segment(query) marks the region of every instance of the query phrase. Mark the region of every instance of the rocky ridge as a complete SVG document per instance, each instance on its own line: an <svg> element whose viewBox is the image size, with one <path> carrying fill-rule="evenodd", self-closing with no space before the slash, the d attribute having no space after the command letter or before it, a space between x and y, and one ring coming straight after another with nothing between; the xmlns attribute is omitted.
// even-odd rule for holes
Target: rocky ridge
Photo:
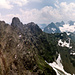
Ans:
<svg viewBox="0 0 75 75"><path fill-rule="evenodd" d="M51 54L49 44L45 37L42 37L43 33L44 34L41 29L37 26L38 25L32 22L25 25L22 24L18 18L14 17L12 21L11 25L6 24L4 21L0 21L0 75L50 75L50 74L54 75L56 74L54 70L44 61L48 59L46 58L51 58L48 60L49 62L54 60L52 58L51 56L45 57L47 52L50 55ZM47 43L47 45L44 44Z"/></svg>

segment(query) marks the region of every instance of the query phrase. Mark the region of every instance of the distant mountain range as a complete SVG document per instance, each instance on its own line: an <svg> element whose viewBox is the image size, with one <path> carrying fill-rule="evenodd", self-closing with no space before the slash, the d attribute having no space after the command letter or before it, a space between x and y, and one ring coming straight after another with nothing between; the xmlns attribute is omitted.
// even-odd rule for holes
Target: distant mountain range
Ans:
<svg viewBox="0 0 75 75"><path fill-rule="evenodd" d="M53 23L53 22L47 25L44 25L47 27L43 27L43 31L47 33L54 33L67 32L75 33L75 21L68 21L68 23L66 23L62 21L60 22Z"/></svg>
<svg viewBox="0 0 75 75"><path fill-rule="evenodd" d="M61 32L57 26L52 22L52 23L47 26L44 28L44 32L49 33L60 33Z"/></svg>

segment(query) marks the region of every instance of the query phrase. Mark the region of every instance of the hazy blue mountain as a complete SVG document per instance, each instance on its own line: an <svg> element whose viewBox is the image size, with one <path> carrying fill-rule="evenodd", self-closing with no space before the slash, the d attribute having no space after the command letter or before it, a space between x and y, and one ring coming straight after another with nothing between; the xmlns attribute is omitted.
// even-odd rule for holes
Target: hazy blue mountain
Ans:
<svg viewBox="0 0 75 75"><path fill-rule="evenodd" d="M70 20L70 21L67 22L71 25L74 25L75 21Z"/></svg>
<svg viewBox="0 0 75 75"><path fill-rule="evenodd" d="M42 30L42 32L47 25L45 24L39 24L39 26Z"/></svg>
<svg viewBox="0 0 75 75"><path fill-rule="evenodd" d="M63 27L64 23L65 24L62 20L61 22L57 22L54 24L58 27Z"/></svg>
<svg viewBox="0 0 75 75"><path fill-rule="evenodd" d="M53 23L51 23L47 26L44 28L44 32L49 33L60 33L60 31L58 27L52 22Z"/></svg>

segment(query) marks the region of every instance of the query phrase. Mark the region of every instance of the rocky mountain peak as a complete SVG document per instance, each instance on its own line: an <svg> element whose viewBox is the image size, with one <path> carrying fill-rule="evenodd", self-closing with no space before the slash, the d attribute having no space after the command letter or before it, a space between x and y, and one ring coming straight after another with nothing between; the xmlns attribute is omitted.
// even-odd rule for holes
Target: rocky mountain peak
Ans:
<svg viewBox="0 0 75 75"><path fill-rule="evenodd" d="M36 34L40 34L42 31L39 27L38 25L33 22L31 22L27 24L27 26L31 31L31 32Z"/></svg>
<svg viewBox="0 0 75 75"><path fill-rule="evenodd" d="M61 21L61 25L64 25L65 24L64 21Z"/></svg>
<svg viewBox="0 0 75 75"><path fill-rule="evenodd" d="M44 32L49 33L60 33L60 31L58 27L57 27L52 21L49 25L44 28Z"/></svg>
<svg viewBox="0 0 75 75"><path fill-rule="evenodd" d="M18 27L22 26L23 25L22 22L21 23L18 17L14 17L12 20L11 26Z"/></svg>
<svg viewBox="0 0 75 75"><path fill-rule="evenodd" d="M35 26L37 25L33 22L31 22L26 25L29 25Z"/></svg>
<svg viewBox="0 0 75 75"><path fill-rule="evenodd" d="M14 17L12 20L11 26L15 28L18 28L22 33L23 31L23 24L18 17Z"/></svg>

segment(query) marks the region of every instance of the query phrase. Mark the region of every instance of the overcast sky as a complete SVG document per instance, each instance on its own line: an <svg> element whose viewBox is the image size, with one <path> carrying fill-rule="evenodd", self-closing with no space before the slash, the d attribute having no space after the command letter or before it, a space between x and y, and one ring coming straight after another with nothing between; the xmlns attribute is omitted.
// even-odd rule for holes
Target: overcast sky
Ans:
<svg viewBox="0 0 75 75"><path fill-rule="evenodd" d="M38 24L45 24L43 23L48 24L51 22L55 22L59 21L59 22L63 20L63 21L67 21L71 20L75 21L75 0L0 0L0 20L3 20L7 23L11 23L12 18L15 17L19 17L21 21L25 24L26 23L28 23L32 21Z"/></svg>

